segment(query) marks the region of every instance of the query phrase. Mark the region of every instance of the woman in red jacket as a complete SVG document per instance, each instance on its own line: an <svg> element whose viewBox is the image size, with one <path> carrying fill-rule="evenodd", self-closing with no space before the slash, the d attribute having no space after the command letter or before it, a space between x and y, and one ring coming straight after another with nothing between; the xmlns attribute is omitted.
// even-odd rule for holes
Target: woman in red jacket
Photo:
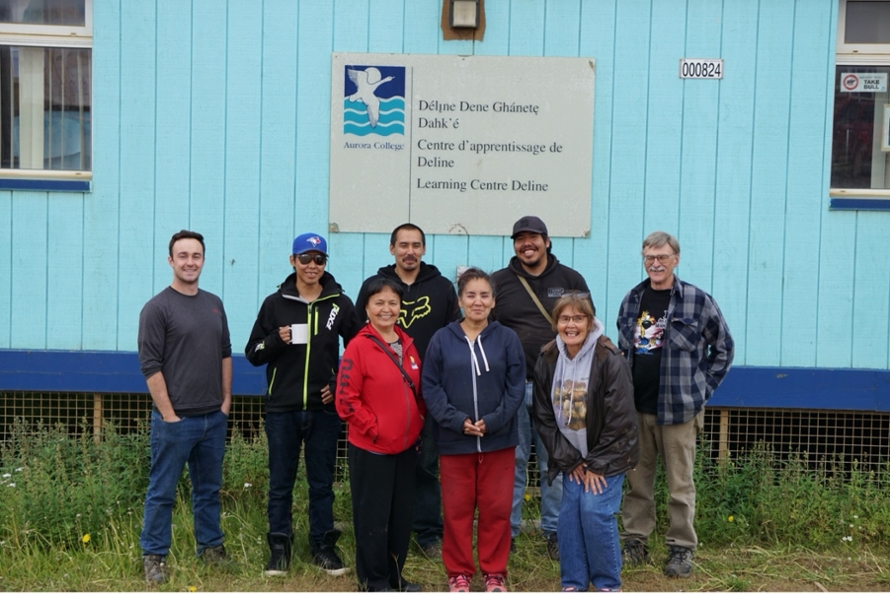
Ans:
<svg viewBox="0 0 890 594"><path fill-rule="evenodd" d="M356 547L356 572L360 589L367 591L419 591L419 586L404 579L401 574L410 541L417 442L422 428L425 409L420 393L420 360L411 338L396 325L400 314L402 289L394 280L382 277L369 284L366 312L369 321L348 345L340 365L335 406L342 419L348 423L348 457Z"/></svg>

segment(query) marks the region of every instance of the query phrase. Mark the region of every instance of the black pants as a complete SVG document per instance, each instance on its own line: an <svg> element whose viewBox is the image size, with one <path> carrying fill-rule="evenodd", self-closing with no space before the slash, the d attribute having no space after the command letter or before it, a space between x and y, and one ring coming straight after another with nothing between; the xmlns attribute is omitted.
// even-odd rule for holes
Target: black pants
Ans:
<svg viewBox="0 0 890 594"><path fill-rule="evenodd" d="M356 548L356 575L361 588L376 592L387 588L399 588L401 581L401 571L404 565L409 545L412 519L415 477L416 451L413 446L401 453L389 455L372 453L349 444L348 455Z"/></svg>
<svg viewBox="0 0 890 594"><path fill-rule="evenodd" d="M443 522L441 512L441 491L438 473L439 460L438 453L434 440L433 429L435 421L431 415L427 415L423 429L421 450L418 456L415 477L415 490L413 524L412 528L416 535L416 539L421 548L440 543L443 535Z"/></svg>

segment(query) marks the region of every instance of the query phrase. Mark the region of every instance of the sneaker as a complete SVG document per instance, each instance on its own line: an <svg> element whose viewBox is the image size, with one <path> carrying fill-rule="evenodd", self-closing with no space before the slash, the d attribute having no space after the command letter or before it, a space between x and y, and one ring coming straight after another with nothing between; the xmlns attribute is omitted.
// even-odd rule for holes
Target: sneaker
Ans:
<svg viewBox="0 0 890 594"><path fill-rule="evenodd" d="M169 574L166 563L166 556L153 554L148 554L143 556L143 575L145 580L154 584L161 584L165 582L169 579Z"/></svg>
<svg viewBox="0 0 890 594"><path fill-rule="evenodd" d="M442 548L440 542L436 541L428 545L420 547L423 555L429 559L437 561L442 561Z"/></svg>
<svg viewBox="0 0 890 594"><path fill-rule="evenodd" d="M483 576L486 592L507 592L505 581L505 576L502 574L496 574L486 574Z"/></svg>
<svg viewBox="0 0 890 594"><path fill-rule="evenodd" d="M687 548L678 546L669 546L669 555L664 567L664 574L669 577L685 578L690 576L692 572L692 565L693 551Z"/></svg>
<svg viewBox="0 0 890 594"><path fill-rule="evenodd" d="M316 543L310 539L310 548L313 554L313 563L331 576L340 576L350 572L349 568L345 567L342 561L336 552L334 547L341 534L340 530L332 530L324 534L321 543Z"/></svg>
<svg viewBox="0 0 890 594"><path fill-rule="evenodd" d="M630 567L645 565L649 563L650 559L648 549L646 545L640 541L635 539L629 539L624 542L622 548L623 562L625 566Z"/></svg>
<svg viewBox="0 0 890 594"><path fill-rule="evenodd" d="M449 592L470 592L470 581L467 575L460 574L459 575L453 576L448 578L449 586Z"/></svg>
<svg viewBox="0 0 890 594"><path fill-rule="evenodd" d="M546 536L547 545L547 549L549 556L551 560L559 562L560 558L557 533L553 532Z"/></svg>
<svg viewBox="0 0 890 594"><path fill-rule="evenodd" d="M286 534L280 533L267 533L267 539L270 549L270 558L264 570L265 576L284 576L289 568L291 557L291 549L292 537Z"/></svg>

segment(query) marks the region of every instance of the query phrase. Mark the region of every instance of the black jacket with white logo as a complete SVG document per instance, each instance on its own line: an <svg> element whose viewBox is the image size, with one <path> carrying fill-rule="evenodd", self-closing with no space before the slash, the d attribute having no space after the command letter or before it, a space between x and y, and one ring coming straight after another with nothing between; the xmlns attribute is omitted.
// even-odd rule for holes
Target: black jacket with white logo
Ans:
<svg viewBox="0 0 890 594"><path fill-rule="evenodd" d="M312 302L305 302L296 291L296 273L289 275L277 292L270 295L263 302L245 349L246 358L255 366L267 365L267 394L266 411L271 412L284 412L298 410L335 410L333 401L326 405L321 402L321 390L327 384L334 393L339 357L339 338L343 337L345 345L358 331L362 325L352 302L329 272L324 272L320 280L322 294ZM307 324L307 344L287 344L280 338L279 327L294 324Z"/></svg>

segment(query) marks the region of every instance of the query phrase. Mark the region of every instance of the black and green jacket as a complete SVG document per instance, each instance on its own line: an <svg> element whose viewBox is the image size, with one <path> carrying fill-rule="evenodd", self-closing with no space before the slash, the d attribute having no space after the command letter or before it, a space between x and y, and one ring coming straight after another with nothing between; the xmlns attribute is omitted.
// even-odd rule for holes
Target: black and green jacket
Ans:
<svg viewBox="0 0 890 594"><path fill-rule="evenodd" d="M321 403L321 390L327 384L333 393L338 368L340 336L346 344L362 327L353 303L330 273L325 272L320 280L322 294L312 302L306 302L296 291L296 273L291 274L278 289L264 300L245 349L246 358L255 366L267 365L267 412L285 412L299 410L335 410L333 401L328 406ZM279 327L294 324L308 324L308 344L287 344L280 338Z"/></svg>

